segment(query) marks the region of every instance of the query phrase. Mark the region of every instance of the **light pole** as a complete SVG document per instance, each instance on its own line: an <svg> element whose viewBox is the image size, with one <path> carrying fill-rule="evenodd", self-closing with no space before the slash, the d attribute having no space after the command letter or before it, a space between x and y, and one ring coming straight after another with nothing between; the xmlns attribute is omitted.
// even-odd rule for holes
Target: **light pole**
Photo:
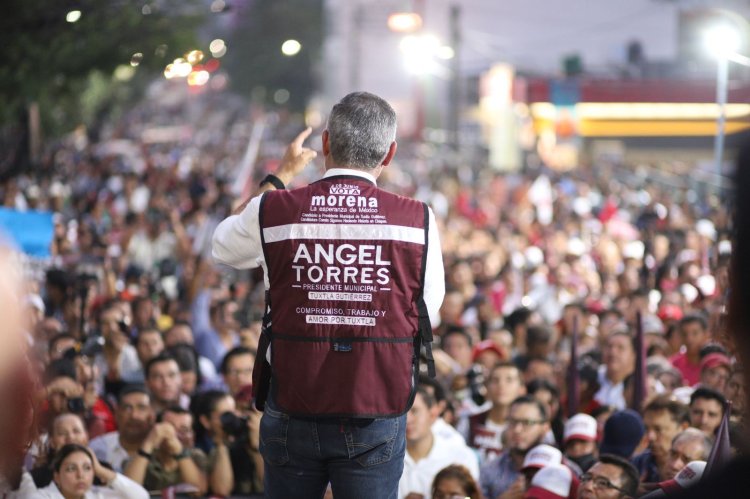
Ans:
<svg viewBox="0 0 750 499"><path fill-rule="evenodd" d="M726 107L728 88L728 73L729 59L739 48L741 40L738 30L728 25L721 25L713 28L706 33L706 45L717 59L717 74L716 101L718 109L717 122L717 130L714 142L714 160L718 183L717 191L721 192L723 154L725 133Z"/></svg>

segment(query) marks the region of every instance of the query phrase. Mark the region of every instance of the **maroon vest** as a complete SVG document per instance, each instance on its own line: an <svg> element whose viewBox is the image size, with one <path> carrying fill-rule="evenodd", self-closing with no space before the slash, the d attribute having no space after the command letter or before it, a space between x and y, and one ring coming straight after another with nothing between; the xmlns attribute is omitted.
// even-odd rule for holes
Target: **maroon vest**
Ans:
<svg viewBox="0 0 750 499"><path fill-rule="evenodd" d="M427 246L428 210L422 203L381 190L363 178L354 176L339 176L323 179L301 189L272 191L265 194L260 204L260 225L270 287L270 323L271 359L272 397L277 407L293 416L324 416L385 417L401 415L409 409L413 400L418 361L420 314Z"/></svg>

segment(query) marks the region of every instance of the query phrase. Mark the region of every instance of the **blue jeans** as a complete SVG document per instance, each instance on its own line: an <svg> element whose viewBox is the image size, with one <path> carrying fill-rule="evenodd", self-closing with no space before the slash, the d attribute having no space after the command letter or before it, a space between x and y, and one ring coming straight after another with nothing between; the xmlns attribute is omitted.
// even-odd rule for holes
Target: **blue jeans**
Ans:
<svg viewBox="0 0 750 499"><path fill-rule="evenodd" d="M384 419L373 419L341 418L308 420L294 418L275 409L272 404L267 403L260 424L260 450L265 462L264 479L265 497L273 499L318 499L323 497L329 481L335 499L396 499L399 481L402 474L406 443L405 438L406 416Z"/></svg>

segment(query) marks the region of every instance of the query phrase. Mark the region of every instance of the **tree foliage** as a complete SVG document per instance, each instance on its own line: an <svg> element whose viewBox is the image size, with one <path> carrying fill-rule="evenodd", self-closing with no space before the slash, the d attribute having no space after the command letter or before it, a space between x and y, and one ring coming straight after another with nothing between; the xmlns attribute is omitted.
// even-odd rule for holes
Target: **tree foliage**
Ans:
<svg viewBox="0 0 750 499"><path fill-rule="evenodd" d="M40 103L44 119L48 119L55 113L62 113L70 125L81 118L77 98L85 90L93 70L100 75L111 75L119 65L129 65L133 54L142 52L143 58L137 72L162 71L166 63L194 46L195 29L200 21L199 0L5 0L0 18L0 46L4 47L0 65L0 123L15 123L31 101ZM81 11L80 20L72 23L66 20L67 13L74 10Z"/></svg>

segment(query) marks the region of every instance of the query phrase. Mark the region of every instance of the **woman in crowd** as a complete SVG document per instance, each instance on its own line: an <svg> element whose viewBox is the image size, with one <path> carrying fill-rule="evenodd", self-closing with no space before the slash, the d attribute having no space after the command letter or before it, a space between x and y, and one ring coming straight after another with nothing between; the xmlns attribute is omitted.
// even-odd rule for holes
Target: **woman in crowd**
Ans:
<svg viewBox="0 0 750 499"><path fill-rule="evenodd" d="M53 481L49 486L38 489L30 475L25 472L19 490L11 494L11 498L68 499L145 499L149 497L148 493L141 486L124 476L102 466L91 451L87 448L77 444L67 444L62 447L55 456L53 463ZM93 486L94 476L100 479L106 486Z"/></svg>
<svg viewBox="0 0 750 499"><path fill-rule="evenodd" d="M460 465L451 465L441 470L434 478L432 486L432 495L433 499L484 499L478 485L472 477L468 469Z"/></svg>

